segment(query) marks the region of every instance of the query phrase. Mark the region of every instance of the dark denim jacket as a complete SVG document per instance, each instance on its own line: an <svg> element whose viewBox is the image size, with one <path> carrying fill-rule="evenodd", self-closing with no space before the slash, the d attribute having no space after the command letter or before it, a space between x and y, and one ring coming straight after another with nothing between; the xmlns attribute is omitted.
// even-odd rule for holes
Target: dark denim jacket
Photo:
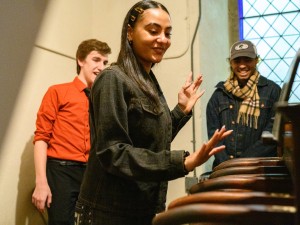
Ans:
<svg viewBox="0 0 300 225"><path fill-rule="evenodd" d="M155 110L143 92L116 66L112 66L103 71L101 75L94 83L91 94L92 105L90 109L91 121L92 146L88 163L79 198L79 202L94 208L125 215L152 215L165 209L167 186L167 181L184 176L183 160L184 150L170 151L171 142L178 132L186 123L192 115L185 115L177 105L171 113L152 71L150 75L156 83L162 106L160 111Z"/></svg>
<svg viewBox="0 0 300 225"><path fill-rule="evenodd" d="M275 113L273 105L279 98L281 89L277 84L261 75L258 82L258 90L260 98L260 114L258 122L258 129L254 129L253 127L246 126L236 123L239 107L242 101L226 91L224 87L224 82L219 82L216 87L217 88L210 99L208 103L206 111L207 117L207 123L208 137L210 138L216 130L225 125L228 130L232 129L234 132L219 145L223 144L227 147L225 150L215 155L215 159L213 164L213 168L220 163L229 159L243 157L269 157L276 156L277 152L276 145L262 144L261 137L263 131L272 131Z"/></svg>

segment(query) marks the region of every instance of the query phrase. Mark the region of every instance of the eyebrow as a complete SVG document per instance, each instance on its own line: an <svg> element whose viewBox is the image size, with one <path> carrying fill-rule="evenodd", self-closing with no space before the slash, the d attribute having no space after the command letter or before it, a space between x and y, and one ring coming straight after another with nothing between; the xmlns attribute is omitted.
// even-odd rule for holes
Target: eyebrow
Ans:
<svg viewBox="0 0 300 225"><path fill-rule="evenodd" d="M156 23L150 23L146 25L146 27L151 26L161 27L161 25ZM172 26L168 26L170 27L167 27L167 29L172 29Z"/></svg>

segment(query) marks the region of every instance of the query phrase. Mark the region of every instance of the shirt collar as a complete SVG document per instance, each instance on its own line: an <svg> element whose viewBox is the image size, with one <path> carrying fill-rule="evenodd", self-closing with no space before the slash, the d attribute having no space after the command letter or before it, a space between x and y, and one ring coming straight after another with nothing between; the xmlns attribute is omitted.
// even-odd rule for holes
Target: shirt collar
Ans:
<svg viewBox="0 0 300 225"><path fill-rule="evenodd" d="M75 86L80 92L84 90L87 86L77 77L79 76L76 76L73 81L73 82Z"/></svg>

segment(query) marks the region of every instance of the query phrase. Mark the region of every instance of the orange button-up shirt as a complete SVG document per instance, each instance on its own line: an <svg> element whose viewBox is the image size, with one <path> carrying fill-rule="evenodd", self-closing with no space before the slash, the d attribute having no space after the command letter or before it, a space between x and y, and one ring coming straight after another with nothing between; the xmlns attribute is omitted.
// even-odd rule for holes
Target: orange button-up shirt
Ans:
<svg viewBox="0 0 300 225"><path fill-rule="evenodd" d="M48 145L47 154L48 157L66 160L73 160L83 162L87 162L90 149L90 138L89 115L89 102L84 90L87 86L78 79L76 76L73 82L55 85L51 86L46 93L43 99L37 115L35 136L34 137L34 142L41 140L45 141Z"/></svg>

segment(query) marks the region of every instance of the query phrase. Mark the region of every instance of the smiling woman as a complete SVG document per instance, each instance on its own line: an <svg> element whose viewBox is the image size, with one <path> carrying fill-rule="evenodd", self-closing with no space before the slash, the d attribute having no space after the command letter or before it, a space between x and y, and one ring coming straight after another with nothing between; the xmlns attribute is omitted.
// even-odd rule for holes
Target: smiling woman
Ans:
<svg viewBox="0 0 300 225"><path fill-rule="evenodd" d="M164 54L171 44L171 20L168 12L160 8L155 9L151 10L146 10L145 12L140 8L138 8L133 10L135 11L140 9L140 12L143 12L143 16L135 18L132 14L131 24L128 25L128 39L137 58L143 66L148 74L154 63L159 63L162 59ZM132 23L138 19L138 23ZM133 43L133 39L135 40Z"/></svg>
<svg viewBox="0 0 300 225"><path fill-rule="evenodd" d="M193 82L191 73L189 74L185 83L178 93L178 103L173 110L170 110L159 84L151 68L162 60L165 53L171 44L171 35L172 25L168 10L160 3L153 1L140 1L129 10L124 20L122 32L120 52L116 63L102 71L101 76L95 80L91 92L92 109L90 109L91 117L91 129L92 145L89 159L76 208L76 220L79 225L150 225L155 214L165 209L167 186L168 181L184 176L207 160L211 155L224 149L224 145L214 148L217 143L231 133L224 128L217 130L211 140L201 146L198 150L191 154L183 150L170 150L172 140L192 116L192 110L198 99L202 96L203 92L198 90L202 82L202 76L198 76Z"/></svg>

